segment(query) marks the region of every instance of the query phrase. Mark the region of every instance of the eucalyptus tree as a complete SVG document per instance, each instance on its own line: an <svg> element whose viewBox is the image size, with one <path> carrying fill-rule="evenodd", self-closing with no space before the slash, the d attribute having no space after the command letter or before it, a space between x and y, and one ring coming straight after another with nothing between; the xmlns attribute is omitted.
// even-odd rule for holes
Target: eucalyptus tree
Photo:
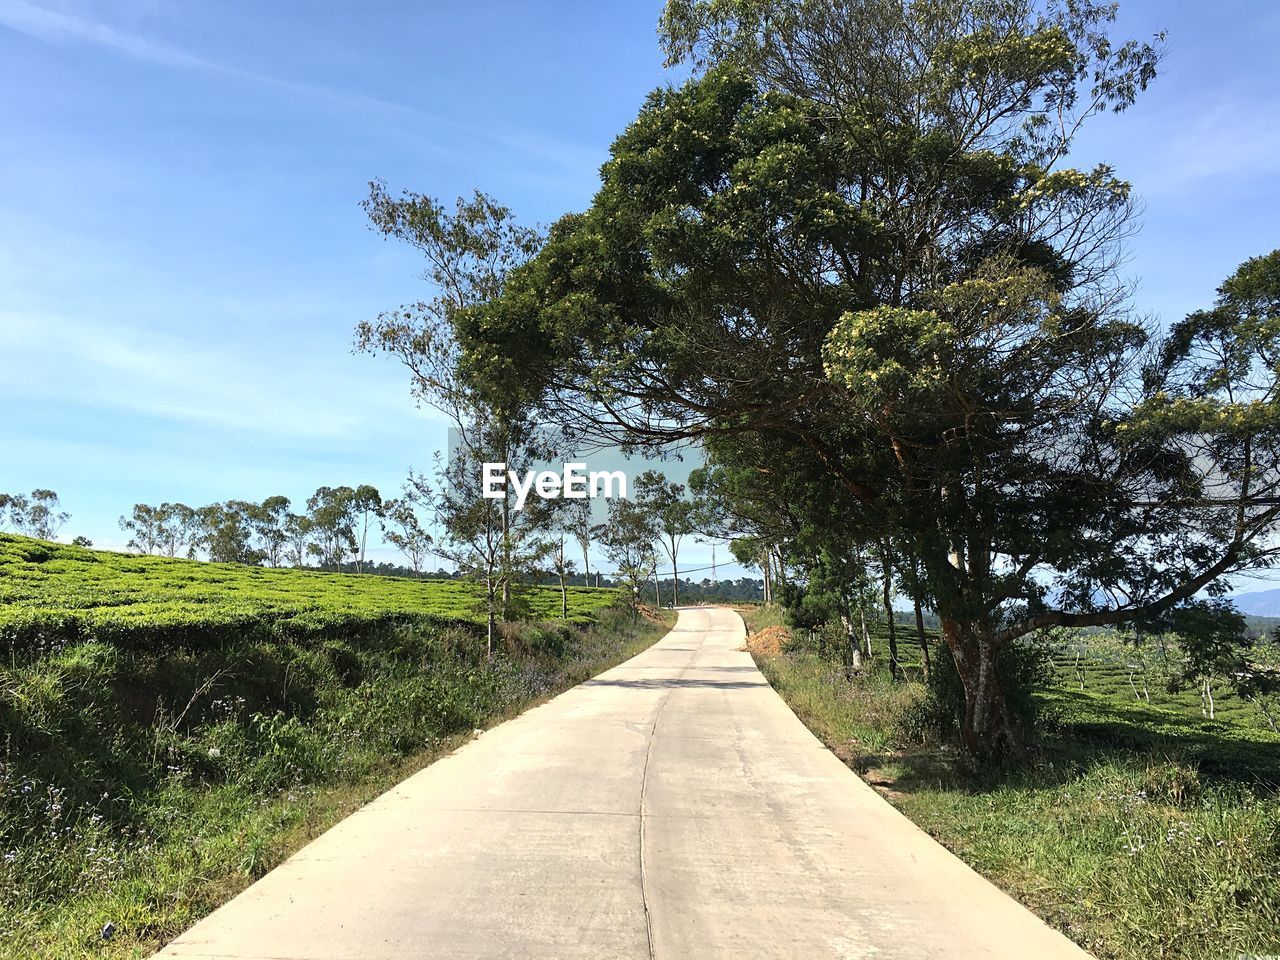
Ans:
<svg viewBox="0 0 1280 960"><path fill-rule="evenodd" d="M566 555L566 544L567 534L562 531L559 536L551 541L549 556L551 571L558 579L561 596L561 614L563 620L568 618L567 586L568 580L575 573L575 562Z"/></svg>
<svg viewBox="0 0 1280 960"><path fill-rule="evenodd" d="M586 585L590 586L590 549L593 542L601 538L607 529L604 525L594 523L593 509L591 499L566 500L561 519L564 531L576 541L582 554L584 579Z"/></svg>
<svg viewBox="0 0 1280 960"><path fill-rule="evenodd" d="M181 554L189 557L193 555L194 546L196 511L181 502L163 502L156 510L158 546L168 557L176 557Z"/></svg>
<svg viewBox="0 0 1280 960"><path fill-rule="evenodd" d="M358 549L356 560L358 573L363 571L366 553L368 532L371 523L380 517L382 508L382 499L378 489L366 483L355 488L352 497L352 511L358 531Z"/></svg>
<svg viewBox="0 0 1280 960"><path fill-rule="evenodd" d="M129 534L127 548L144 554L153 554L164 541L163 515L159 509L147 504L139 503L134 505L130 514L119 518L119 525L122 531Z"/></svg>
<svg viewBox="0 0 1280 960"><path fill-rule="evenodd" d="M409 562L415 573L420 573L424 563L434 544L434 539L423 526L418 510L423 503L423 497L420 491L426 486L420 478L416 478L411 471L401 497L385 501L380 508L380 519L384 539L401 551Z"/></svg>
<svg viewBox="0 0 1280 960"><path fill-rule="evenodd" d="M29 513L31 505L29 498L21 494L6 495L4 502L7 509L8 519L18 533L29 534Z"/></svg>
<svg viewBox="0 0 1280 960"><path fill-rule="evenodd" d="M673 607L679 604L679 580L678 565L679 549L684 538L699 529L699 511L697 502L686 495L685 485L673 482L657 471L648 469L635 479L635 500L638 507L647 514L658 542L666 553L672 565L673 576L672 595Z"/></svg>
<svg viewBox="0 0 1280 960"><path fill-rule="evenodd" d="M291 504L290 499L282 495L276 495L265 498L261 503L252 505L250 520L258 546L266 563L272 567L280 567L285 561L285 553L288 539L285 529L285 524Z"/></svg>
<svg viewBox="0 0 1280 960"><path fill-rule="evenodd" d="M20 495L11 497L9 502L10 516L19 531L35 538L47 540L54 540L61 529L70 518L70 514L61 510L59 496L55 491L44 487L31 491L29 498Z"/></svg>
<svg viewBox="0 0 1280 960"><path fill-rule="evenodd" d="M145 554L160 553L169 557L177 557L185 545L189 554L198 535L195 510L181 503L166 502L157 506L141 503L135 504L129 515L120 517L119 524L121 530L129 535L127 546L131 549Z"/></svg>
<svg viewBox="0 0 1280 960"><path fill-rule="evenodd" d="M282 525L285 541L285 558L296 568L306 567L313 535L313 520L306 514L297 514L290 512L284 518Z"/></svg>
<svg viewBox="0 0 1280 960"><path fill-rule="evenodd" d="M209 561L214 562L259 565L264 558L264 553L254 545L253 513L256 505L246 501L230 500L223 503L215 503L198 508L194 511L192 549L205 551Z"/></svg>
<svg viewBox="0 0 1280 960"><path fill-rule="evenodd" d="M472 431L469 445L457 445L447 458L441 458L436 486L432 487L421 476L414 481L418 496L431 510L443 536L434 549L439 556L453 563L462 575L480 582L484 588L484 611L487 623L487 655L493 657L498 622L507 618L512 609L512 587L536 571L550 550L543 536L549 525L551 515L537 497L522 510L511 513L508 498L485 497L480 465L499 448L509 455L521 453L513 446L505 423L494 429L497 436L493 446L485 446L485 431L478 427ZM508 462L519 465L520 458Z"/></svg>
<svg viewBox="0 0 1280 960"><path fill-rule="evenodd" d="M382 182L374 181L362 205L375 232L415 247L427 261L422 277L431 286L431 298L384 312L373 320L358 323L354 342L360 351L388 354L400 361L409 372L412 396L449 417L463 451L450 451L446 472L459 463L513 462L532 450L537 441L529 392L523 389L524 379L517 376L499 390L479 392L462 373L458 331L462 317L499 296L511 271L525 263L538 249L543 238L537 230L519 225L511 211L483 193L457 200L451 212L433 198L408 191L394 197ZM502 544L510 546L520 536L512 536L513 511L509 496L501 499ZM503 617L510 611L512 579L501 578ZM514 556L504 557L505 566L518 565Z"/></svg>
<svg viewBox="0 0 1280 960"><path fill-rule="evenodd" d="M307 501L308 516L310 521L311 542L307 545L309 553L317 557L320 565L340 569L346 557L358 555L358 543L356 529L355 489L346 485L337 487L321 486Z"/></svg>
<svg viewBox="0 0 1280 960"><path fill-rule="evenodd" d="M606 555L616 568L615 576L622 582L633 612L633 620L637 616L641 585L647 577L654 554L653 546L658 534L651 514L634 501L626 498L609 500L607 523L604 542Z"/></svg>

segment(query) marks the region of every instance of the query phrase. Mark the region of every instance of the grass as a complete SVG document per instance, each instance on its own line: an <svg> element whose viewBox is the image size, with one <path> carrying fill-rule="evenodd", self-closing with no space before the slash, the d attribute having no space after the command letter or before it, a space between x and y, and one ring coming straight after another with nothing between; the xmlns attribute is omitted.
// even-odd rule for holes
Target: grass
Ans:
<svg viewBox="0 0 1280 960"><path fill-rule="evenodd" d="M1082 690L1074 650L1055 652L1053 671L1035 696L1046 722L1041 744L1018 766L980 768L967 761L931 724L929 692L917 679L895 685L886 674L884 637L876 635L877 663L867 675L848 681L839 665L800 641L778 656L757 658L765 675L812 730L908 816L981 872L1100 958L1206 960L1241 954L1280 954L1280 741L1254 706L1218 691L1215 720L1205 719L1197 692L1169 693L1150 680L1151 703L1136 697L1128 679L1133 652L1118 657L1109 637L1081 638ZM910 675L916 671L913 633L911 646L898 639ZM751 616L755 628L765 625L770 613Z"/></svg>
<svg viewBox="0 0 1280 960"><path fill-rule="evenodd" d="M160 645L127 633L89 639L60 637L43 651L15 648L0 669L0 958L142 957L147 955L346 814L467 738L472 730L498 722L619 662L653 642L667 628L645 619L634 625L629 610L601 606L592 590L592 621L503 624L498 657L487 661L480 629L465 618L418 616L403 595L408 615L349 621L338 631L250 629L184 645L180 631ZM251 605L277 602L253 588L257 574L214 567L208 576L182 562L133 565L136 559L102 554L26 576L25 596L54 595L59 575L74 594L76 562L114 567L118 599L130 592L158 595L176 589L174 571L197 577L204 604L223 607L216 580L241 586ZM308 582L275 611L300 610L307 594L341 614L333 598L354 586L366 600L410 587L440 610L438 584L397 580L391 588L376 579L278 571L279 584L292 576ZM103 595L96 584L75 596ZM100 932L110 922L115 934L105 940Z"/></svg>

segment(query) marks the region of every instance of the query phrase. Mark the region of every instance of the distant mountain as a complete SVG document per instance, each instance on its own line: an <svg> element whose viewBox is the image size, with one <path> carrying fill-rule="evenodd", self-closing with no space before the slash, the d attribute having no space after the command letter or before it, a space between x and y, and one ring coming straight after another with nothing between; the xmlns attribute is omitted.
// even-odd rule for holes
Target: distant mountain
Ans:
<svg viewBox="0 0 1280 960"><path fill-rule="evenodd" d="M1231 595L1231 600L1240 611L1247 615L1267 617L1280 617L1280 588L1236 594Z"/></svg>

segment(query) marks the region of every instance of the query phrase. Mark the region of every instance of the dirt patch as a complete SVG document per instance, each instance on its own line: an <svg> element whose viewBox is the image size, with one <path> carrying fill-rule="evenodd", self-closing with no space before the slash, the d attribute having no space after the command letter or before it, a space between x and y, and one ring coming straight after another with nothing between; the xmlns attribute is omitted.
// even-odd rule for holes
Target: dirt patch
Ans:
<svg viewBox="0 0 1280 960"><path fill-rule="evenodd" d="M792 639L790 631L786 627L778 626L771 626L753 634L746 640L746 649L754 656L760 656L771 657L780 655Z"/></svg>
<svg viewBox="0 0 1280 960"><path fill-rule="evenodd" d="M643 604L639 604L638 609L641 616L650 622L659 625L666 625L667 621L663 617L662 613L651 606Z"/></svg>

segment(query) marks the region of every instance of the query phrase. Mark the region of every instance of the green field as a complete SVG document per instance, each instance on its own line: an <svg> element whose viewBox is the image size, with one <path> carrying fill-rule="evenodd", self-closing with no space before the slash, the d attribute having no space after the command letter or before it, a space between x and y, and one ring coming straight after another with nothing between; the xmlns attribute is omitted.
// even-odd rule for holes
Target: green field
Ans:
<svg viewBox="0 0 1280 960"><path fill-rule="evenodd" d="M617 591L573 589L569 620L560 620L559 589L537 587L518 592L527 619L500 624L494 656L488 657L479 590L472 584L241 567L98 552L0 535L0 755L0 958L144 957L354 808L483 728L604 670L654 642L666 629L615 604Z"/></svg>
<svg viewBox="0 0 1280 960"><path fill-rule="evenodd" d="M287 638L336 637L397 623L483 621L481 587L467 581L414 579L327 573L308 569L274 569L98 551L0 533L0 642L12 650L42 652L52 644L97 639L128 645L175 644L190 647L239 639L249 632ZM569 591L569 618L583 624L617 597L615 590L575 587ZM560 616L559 588L531 587L519 592L525 620L554 619Z"/></svg>
<svg viewBox="0 0 1280 960"><path fill-rule="evenodd" d="M914 631L899 634L899 648L910 679L896 684L888 678L885 637L875 631L876 664L866 674L847 680L839 663L799 636L781 656L756 656L762 670L798 715L829 747L939 841L1100 958L1212 960L1239 954L1280 953L1280 741L1260 709L1217 685L1213 720L1204 716L1198 690L1169 691L1166 684L1177 662L1149 642L1138 649L1109 635L1075 635L1051 647L1051 667L1033 696L1040 712L1041 736L1021 762L1000 767L974 765L931 725L928 690L919 680ZM777 621L776 612L761 609L748 617L757 629ZM1144 665L1150 700L1141 692ZM1269 658L1275 650L1264 646L1256 654Z"/></svg>

